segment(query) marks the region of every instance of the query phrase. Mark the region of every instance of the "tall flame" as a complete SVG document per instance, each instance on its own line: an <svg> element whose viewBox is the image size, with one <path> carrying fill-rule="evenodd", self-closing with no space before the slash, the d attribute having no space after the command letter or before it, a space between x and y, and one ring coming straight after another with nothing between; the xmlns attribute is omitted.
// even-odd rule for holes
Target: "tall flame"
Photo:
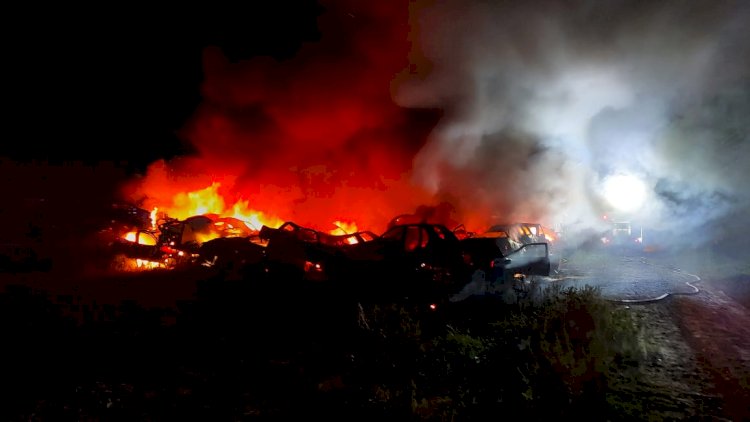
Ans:
<svg viewBox="0 0 750 422"><path fill-rule="evenodd" d="M333 220L356 222L359 228L382 233L394 216L411 212L420 206L453 199L440 197L433 186L426 186L413 175L414 160L443 113L440 109L404 108L394 102L393 95L411 74L409 12L412 6L409 0L363 2L350 0L330 3L318 20L320 39L305 44L288 60L277 61L267 56L256 56L234 61L218 45L203 50L204 79L200 87L203 101L181 131L193 150L190 155L152 162L145 175L124 188L137 201L147 198L170 216L182 219L195 215L210 213L240 218L255 230L261 225L278 226L282 220L329 232ZM336 233L355 230L347 225Z"/></svg>
<svg viewBox="0 0 750 422"><path fill-rule="evenodd" d="M210 186L196 191L178 193L173 198L171 206L163 208L168 215L175 218L184 219L192 216L212 213L214 214L223 215L225 210L225 203L223 197L217 193L221 183L215 182Z"/></svg>
<svg viewBox="0 0 750 422"><path fill-rule="evenodd" d="M150 214L151 228L154 229L157 227L157 223L158 219L157 215L158 211L158 207L154 207L151 212Z"/></svg>
<svg viewBox="0 0 750 422"><path fill-rule="evenodd" d="M356 233L358 230L356 223L353 222L335 221L334 220L333 225L337 227L328 233L336 235L343 235L347 234Z"/></svg>
<svg viewBox="0 0 750 422"><path fill-rule="evenodd" d="M267 215L260 211L256 211L249 208L249 201L245 200L238 200L232 207L229 216L243 221L247 227L253 230L260 230L263 225L276 228L280 226L284 222L279 218L271 215Z"/></svg>
<svg viewBox="0 0 750 422"><path fill-rule="evenodd" d="M249 200L239 199L230 206L226 206L227 202L220 192L221 183L213 182L210 186L197 190L177 193L173 196L171 204L163 204L159 207L154 207L154 211L161 209L163 213L172 218L183 219L197 215L214 214L220 217L231 217L243 221L250 230L259 230L264 225L271 227L279 227L284 221L276 216L252 209L249 204ZM152 211L152 218L156 214Z"/></svg>

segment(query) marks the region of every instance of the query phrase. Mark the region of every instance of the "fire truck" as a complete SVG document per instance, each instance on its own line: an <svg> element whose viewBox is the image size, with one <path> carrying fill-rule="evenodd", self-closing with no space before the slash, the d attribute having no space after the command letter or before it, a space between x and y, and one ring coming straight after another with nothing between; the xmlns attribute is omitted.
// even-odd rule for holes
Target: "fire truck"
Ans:
<svg viewBox="0 0 750 422"><path fill-rule="evenodd" d="M601 236L601 241L604 245L639 248L643 246L643 227L628 220L617 219L615 220L609 221L609 226L606 232Z"/></svg>

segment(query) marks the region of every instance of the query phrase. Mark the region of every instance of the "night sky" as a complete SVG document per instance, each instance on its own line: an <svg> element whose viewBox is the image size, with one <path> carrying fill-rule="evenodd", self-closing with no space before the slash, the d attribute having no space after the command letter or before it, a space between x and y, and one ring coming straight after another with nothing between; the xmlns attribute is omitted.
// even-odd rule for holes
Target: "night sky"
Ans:
<svg viewBox="0 0 750 422"><path fill-rule="evenodd" d="M171 9L162 6L144 9L126 5L89 7L64 5L39 7L18 7L5 15L17 29L6 34L5 39L6 101L6 136L0 147L0 156L16 160L82 161L92 163L104 160L126 163L129 169L142 171L153 160L191 153L192 147L179 132L201 101L200 85L203 80L202 53L207 46L218 46L230 60L237 61L261 55L283 60L293 56L303 43L319 39L317 17L324 9L315 1L298 0L292 1L254 2L250 5L232 6L212 3Z"/></svg>

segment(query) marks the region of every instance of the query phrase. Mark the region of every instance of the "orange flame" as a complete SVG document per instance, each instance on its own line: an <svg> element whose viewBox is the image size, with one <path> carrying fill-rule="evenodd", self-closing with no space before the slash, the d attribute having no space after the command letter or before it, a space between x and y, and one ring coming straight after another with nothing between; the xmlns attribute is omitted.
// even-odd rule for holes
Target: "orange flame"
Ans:
<svg viewBox="0 0 750 422"><path fill-rule="evenodd" d="M154 207L150 214L151 226L152 229L155 229L157 226L157 217L158 207Z"/></svg>
<svg viewBox="0 0 750 422"><path fill-rule="evenodd" d="M200 190L184 193L179 193L173 197L173 206L166 209L166 213L172 217L180 219L184 219L191 216L200 215L211 213L222 215L225 209L224 199L219 195L218 190L221 184L215 182L210 186Z"/></svg>
<svg viewBox="0 0 750 422"><path fill-rule="evenodd" d="M343 235L348 234L355 233L360 230L358 230L356 223L352 222L334 221L333 224L336 228L328 232L334 235Z"/></svg>
<svg viewBox="0 0 750 422"><path fill-rule="evenodd" d="M246 200L240 200L233 205L230 216L243 221L247 227L253 230L260 230L263 225L276 228L283 224L283 221L277 217L267 215L262 212L250 209Z"/></svg>
<svg viewBox="0 0 750 422"><path fill-rule="evenodd" d="M156 219L157 211L176 219L185 219L192 216L209 214L213 214L220 217L230 217L243 221L249 230L258 231L265 225L276 229L286 221L275 215L263 212L250 207L250 201L246 199L239 199L229 207L225 198L220 192L221 183L213 182L210 186L198 190L178 193L173 196L171 206L166 206L154 207L152 214L152 222ZM332 223L335 227L328 233L338 235L357 232L358 228L355 222L339 220Z"/></svg>
<svg viewBox="0 0 750 422"><path fill-rule="evenodd" d="M219 193L220 183L214 182L208 187L196 191L177 193L172 200L172 206L162 208L166 214L173 218L184 219L196 215L215 214L221 217L231 217L243 221L250 230L259 230L264 225L275 228L284 223L282 219L250 208L248 200L240 199L231 206L227 208L225 198Z"/></svg>
<svg viewBox="0 0 750 422"><path fill-rule="evenodd" d="M139 235L134 230L133 232L129 232L124 235L123 238L128 241L133 242L137 242L138 244L152 246L156 245L156 241L155 238L149 235Z"/></svg>
<svg viewBox="0 0 750 422"><path fill-rule="evenodd" d="M149 269L162 268L165 266L160 262L156 261L152 261L140 259L135 259L135 265L136 269Z"/></svg>

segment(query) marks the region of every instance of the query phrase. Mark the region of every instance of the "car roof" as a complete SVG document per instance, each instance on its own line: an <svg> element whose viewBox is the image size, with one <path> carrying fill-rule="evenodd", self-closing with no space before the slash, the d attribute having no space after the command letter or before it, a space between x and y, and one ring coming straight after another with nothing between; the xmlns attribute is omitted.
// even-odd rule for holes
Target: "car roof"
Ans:
<svg viewBox="0 0 750 422"><path fill-rule="evenodd" d="M472 238L507 238L510 236L509 235L506 231L502 231L498 230L499 231L490 231L472 236Z"/></svg>

